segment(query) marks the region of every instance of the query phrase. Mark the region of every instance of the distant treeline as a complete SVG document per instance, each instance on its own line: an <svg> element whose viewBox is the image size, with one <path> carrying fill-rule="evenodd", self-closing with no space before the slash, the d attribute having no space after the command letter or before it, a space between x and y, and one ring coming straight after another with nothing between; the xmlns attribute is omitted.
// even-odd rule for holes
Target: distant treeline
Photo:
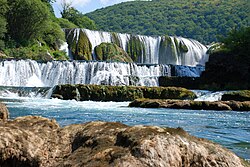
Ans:
<svg viewBox="0 0 250 167"><path fill-rule="evenodd" d="M105 8L100 9L85 15L95 21L98 29L106 31L150 35L174 35L192 38L204 43L209 43L218 41L219 38L225 36L228 32L234 28L239 28L243 26L249 26L250 22L249 13L250 13L249 0L185 0L187 1L179 0L154 0L150 1L135 1L127 2Z"/></svg>

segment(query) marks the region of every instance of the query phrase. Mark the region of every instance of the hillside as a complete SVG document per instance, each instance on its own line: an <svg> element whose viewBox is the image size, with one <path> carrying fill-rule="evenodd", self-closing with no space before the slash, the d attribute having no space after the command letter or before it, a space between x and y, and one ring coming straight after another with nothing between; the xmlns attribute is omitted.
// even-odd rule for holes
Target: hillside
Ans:
<svg viewBox="0 0 250 167"><path fill-rule="evenodd" d="M174 35L192 38L204 43L210 43L214 41L218 41L218 36L225 36L232 28L244 26L249 26L249 17L250 7L249 0L190 0L183 2L183 0L155 0L151 1L140 1L126 2L105 8L100 9L85 15L95 21L98 29L106 31L150 35Z"/></svg>

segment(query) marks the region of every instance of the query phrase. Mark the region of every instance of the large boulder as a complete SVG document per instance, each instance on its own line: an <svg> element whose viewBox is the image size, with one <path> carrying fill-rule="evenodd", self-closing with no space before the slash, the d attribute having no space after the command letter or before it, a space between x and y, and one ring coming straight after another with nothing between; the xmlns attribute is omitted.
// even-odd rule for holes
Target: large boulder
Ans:
<svg viewBox="0 0 250 167"><path fill-rule="evenodd" d="M184 167L193 166L245 167L249 165L233 153L217 144L215 144L209 141L191 136L181 128L163 128L151 126L135 126L131 127L120 123L96 122L92 122L76 125L72 125L60 128L55 121L40 117L30 116L26 116L8 122L4 124L0 124L0 166L4 167L13 166L21 166L32 167L30 166L45 167L78 166L103 166L101 167L115 166L119 167L132 166L144 167L151 166L167 167L174 166L182 166Z"/></svg>
<svg viewBox="0 0 250 167"><path fill-rule="evenodd" d="M133 61L129 55L121 48L116 45L117 44L109 43L101 43L100 45L96 46L94 50L96 57L97 60L106 61L110 61L127 62L133 62Z"/></svg>
<svg viewBox="0 0 250 167"><path fill-rule="evenodd" d="M9 115L8 110L5 104L0 103L0 121L3 121L4 122L8 120Z"/></svg>
<svg viewBox="0 0 250 167"><path fill-rule="evenodd" d="M67 42L72 55L75 60L92 60L92 45L88 37L84 31L75 29L65 29L65 31L67 38ZM75 38L75 32L78 31L77 34L79 36L77 40L77 38Z"/></svg>

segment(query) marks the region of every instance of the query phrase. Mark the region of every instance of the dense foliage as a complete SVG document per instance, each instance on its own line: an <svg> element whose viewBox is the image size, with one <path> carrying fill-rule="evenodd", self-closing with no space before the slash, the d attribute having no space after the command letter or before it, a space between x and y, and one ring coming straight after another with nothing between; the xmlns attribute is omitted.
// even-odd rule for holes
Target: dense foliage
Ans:
<svg viewBox="0 0 250 167"><path fill-rule="evenodd" d="M101 9L97 10L86 15L95 21L97 28L106 31L151 35L174 35L192 38L205 43L209 43L218 40L217 35L224 36L234 27L249 26L249 0L185 0L187 1L179 0L153 0L151 1L139 1L127 2Z"/></svg>
<svg viewBox="0 0 250 167"><path fill-rule="evenodd" d="M15 41L18 47L19 46L28 45L29 43L34 41L38 39L43 35L44 31L46 25L49 20L49 11L45 4L43 3L39 0L8 0L9 8L7 15L8 27L8 35L10 39Z"/></svg>
<svg viewBox="0 0 250 167"><path fill-rule="evenodd" d="M65 18L56 18L53 10L52 5L56 0L0 0L0 58L14 58L23 59L48 60L58 59L62 60L68 59L64 51L59 51L59 48L65 40L65 34L62 30L62 28L77 28L75 27L95 28L94 22L73 8L70 7L71 17Z"/></svg>
<svg viewBox="0 0 250 167"><path fill-rule="evenodd" d="M7 4L7 0L0 0L0 51L3 47L4 49L4 39L3 41L4 36L7 31L6 27L7 23L5 15L6 15L7 9L8 8Z"/></svg>
<svg viewBox="0 0 250 167"><path fill-rule="evenodd" d="M81 28L85 28L93 30L96 29L96 26L94 21L90 19L86 16L85 16L80 12L73 7L68 6L70 5L65 4L62 11L61 12L62 18L66 19L73 23L74 24L78 27Z"/></svg>
<svg viewBox="0 0 250 167"><path fill-rule="evenodd" d="M243 27L239 29L234 29L231 31L229 33L227 37L223 38L221 42L225 45L221 47L227 50L227 51L244 58L245 60L249 60L249 64L250 62L250 27Z"/></svg>

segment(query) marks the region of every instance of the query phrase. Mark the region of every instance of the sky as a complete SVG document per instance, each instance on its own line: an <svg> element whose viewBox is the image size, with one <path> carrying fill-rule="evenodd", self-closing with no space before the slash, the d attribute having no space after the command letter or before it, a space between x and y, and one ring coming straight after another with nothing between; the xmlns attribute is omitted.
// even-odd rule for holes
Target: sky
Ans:
<svg viewBox="0 0 250 167"><path fill-rule="evenodd" d="M131 0L56 0L56 1L53 5L54 10L57 17L61 17L60 16L61 5L63 1L70 2L71 2L73 7L74 7L78 10L84 14L95 10L98 9L109 6L119 3L129 1L133 1Z"/></svg>

